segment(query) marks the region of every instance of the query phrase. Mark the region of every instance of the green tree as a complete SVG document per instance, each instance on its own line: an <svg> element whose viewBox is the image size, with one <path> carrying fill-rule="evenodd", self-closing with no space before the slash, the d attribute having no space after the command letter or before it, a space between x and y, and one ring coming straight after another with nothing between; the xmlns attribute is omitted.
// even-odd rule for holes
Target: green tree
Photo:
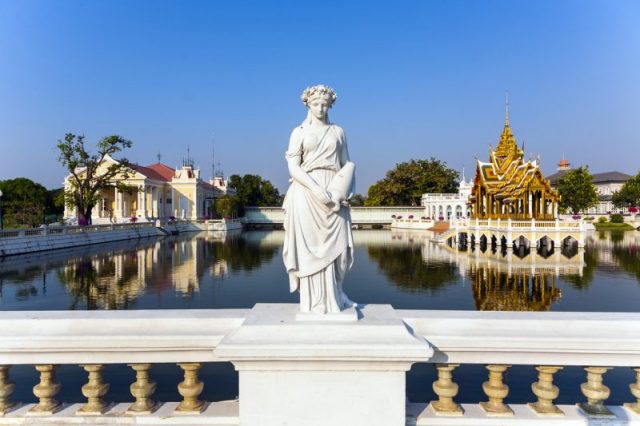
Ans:
<svg viewBox="0 0 640 426"><path fill-rule="evenodd" d="M48 223L50 222L59 220L62 216L64 212L64 188L58 188L56 189L48 190L47 194L45 212L45 217Z"/></svg>
<svg viewBox="0 0 640 426"><path fill-rule="evenodd" d="M612 201L615 206L621 208L621 207L640 206L640 171L636 176L632 177L628 181L624 183L620 190L615 192L612 197Z"/></svg>
<svg viewBox="0 0 640 426"><path fill-rule="evenodd" d="M598 198L595 186L592 180L592 176L587 167L581 167L568 171L558 182L558 191L561 197L559 207L564 210L570 209L573 214L577 214L582 210L595 206L598 202Z"/></svg>
<svg viewBox="0 0 640 426"><path fill-rule="evenodd" d="M240 204L237 196L226 195L215 200L215 210L218 216L223 217L234 217L238 215L240 210Z"/></svg>
<svg viewBox="0 0 640 426"><path fill-rule="evenodd" d="M90 154L85 147L84 141L85 137L67 133L64 140L58 140L57 147L59 151L59 161L71 175L70 183L72 187L66 189L64 194L65 204L70 207L76 207L78 214L78 223L91 223L91 216L92 210L99 198L101 189L115 186L124 192L129 189L121 182L128 177L129 163L126 159L120 159L116 161L105 163L106 159L132 145L131 141L115 135L105 137L97 143L97 154Z"/></svg>
<svg viewBox="0 0 640 426"><path fill-rule="evenodd" d="M228 186L235 189L237 198L240 205L241 213L243 213L243 208L247 206L274 206L281 205L282 199L277 188L268 180L264 180L258 175L247 174L243 176L235 175L230 176Z"/></svg>
<svg viewBox="0 0 640 426"><path fill-rule="evenodd" d="M9 180L0 181L0 189L3 193L2 204L4 226L8 228L19 227L36 227L43 223L47 199L47 191L45 187L27 178L17 178Z"/></svg>
<svg viewBox="0 0 640 426"><path fill-rule="evenodd" d="M395 168L387 172L385 178L377 182L369 188L365 205L372 206L385 205L389 206L398 205L419 205L423 193L430 193L457 192L457 180L459 176L456 171L447 167L446 163L432 157L428 160L412 160L398 164Z"/></svg>

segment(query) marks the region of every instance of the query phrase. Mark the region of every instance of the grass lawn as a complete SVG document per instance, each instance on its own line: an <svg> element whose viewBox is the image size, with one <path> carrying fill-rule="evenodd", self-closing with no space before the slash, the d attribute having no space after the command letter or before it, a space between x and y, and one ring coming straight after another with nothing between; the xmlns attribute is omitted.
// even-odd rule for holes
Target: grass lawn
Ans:
<svg viewBox="0 0 640 426"><path fill-rule="evenodd" d="M609 222L601 223L595 222L593 223L594 225L596 230L634 230L633 226L627 223L613 223Z"/></svg>

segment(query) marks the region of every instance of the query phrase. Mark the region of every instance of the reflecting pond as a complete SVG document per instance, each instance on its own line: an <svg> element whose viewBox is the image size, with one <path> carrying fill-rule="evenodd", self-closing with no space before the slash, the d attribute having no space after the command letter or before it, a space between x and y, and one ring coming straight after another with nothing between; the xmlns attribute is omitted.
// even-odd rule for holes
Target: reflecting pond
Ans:
<svg viewBox="0 0 640 426"><path fill-rule="evenodd" d="M529 311L612 311L637 312L640 305L640 232L597 232L589 235L586 249L571 247L561 251L502 251L480 246L463 251L431 243L429 232L376 230L355 230L355 265L343 284L349 296L360 303L388 303L400 309L524 310ZM256 303L297 303L297 295L288 293L288 283L281 257L283 231L249 231L233 233L200 233L145 240L136 240L0 259L0 310L182 309L249 308ZM208 385L203 396L210 400L229 399L237 395L237 380L232 367L227 364L206 365L202 375ZM456 373L460 387L460 402L478 402L486 375L481 366L462 366ZM416 365L407 377L409 399L422 401L434 398L431 388L435 373L432 365ZM531 399L530 383L536 379L533 367L514 367L509 373L511 392L508 402L527 402ZM561 391L558 403L582 401L578 388L584 377L581 368L567 368L556 375ZM173 389L181 374L176 366L161 366L152 370L158 385L158 400L177 400L179 396ZM59 398L68 401L83 400L79 389L85 376L77 366L65 366L59 371L64 390ZM605 376L605 382L613 388L611 404L633 399L626 388L633 378L629 369L616 369ZM109 366L106 377L112 384L109 398L122 401L134 374L123 366ZM14 399L33 401L30 389L38 381L32 367L13 367L11 375L18 385Z"/></svg>

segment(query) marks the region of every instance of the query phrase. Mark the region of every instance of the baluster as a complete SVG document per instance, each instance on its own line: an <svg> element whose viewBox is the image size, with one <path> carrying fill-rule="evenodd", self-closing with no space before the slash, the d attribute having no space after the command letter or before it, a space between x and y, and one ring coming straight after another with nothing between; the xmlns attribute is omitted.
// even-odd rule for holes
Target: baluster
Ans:
<svg viewBox="0 0 640 426"><path fill-rule="evenodd" d="M591 417L602 418L615 418L615 415L604 405L604 401L609 397L610 391L608 387L603 384L603 375L612 367L587 367L583 369L587 372L587 382L580 385L582 393L587 397L587 402L579 404L580 408Z"/></svg>
<svg viewBox="0 0 640 426"><path fill-rule="evenodd" d="M636 375L636 382L629 385L630 390L632 394L637 400L635 403L625 403L624 406L638 414L640 414L640 368L634 368Z"/></svg>
<svg viewBox="0 0 640 426"><path fill-rule="evenodd" d="M434 391L439 398L438 401L433 401L428 405L436 415L453 416L462 416L464 412L460 406L452 400L458 394L458 385L453 380L453 370L459 366L459 364L435 364L438 371L438 380L434 382L432 386Z"/></svg>
<svg viewBox="0 0 640 426"><path fill-rule="evenodd" d="M109 407L102 399L109 389L110 385L102 381L102 370L104 369L104 365L96 364L90 364L88 365L80 365L88 374L88 383L87 383L81 387L82 393L87 399L87 403L76 412L77 415L100 415L105 413Z"/></svg>
<svg viewBox="0 0 640 426"><path fill-rule="evenodd" d="M178 390L183 399L175 410L178 413L199 413L203 411L205 403L197 398L203 390L204 384L198 380L198 371L202 365L201 363L180 363L178 364L184 371L184 381L178 385Z"/></svg>
<svg viewBox="0 0 640 426"><path fill-rule="evenodd" d="M60 409L60 403L54 399L55 395L59 392L61 385L55 382L55 372L57 368L57 365L48 364L44 365L35 365L36 370L40 372L40 382L34 386L33 391L34 395L39 398L39 402L29 410L29 414L34 415L51 415Z"/></svg>
<svg viewBox="0 0 640 426"><path fill-rule="evenodd" d="M15 387L15 383L11 382L9 379L9 374L10 365L0 365L0 417L11 411L16 404L10 401L9 398L14 391Z"/></svg>
<svg viewBox="0 0 640 426"><path fill-rule="evenodd" d="M136 371L136 381L130 387L131 394L136 398L135 402L128 407L127 412L129 414L151 414L155 409L155 402L150 399L151 395L156 391L156 383L149 380L149 371L151 368L151 364L128 364L132 369Z"/></svg>
<svg viewBox="0 0 640 426"><path fill-rule="evenodd" d="M508 386L503 383L503 374L511 365L487 365L486 367L489 372L489 380L483 383L482 387L485 393L489 397L489 401L480 403L481 408L490 416L512 416L513 412L509 406L503 403L503 399L507 397L509 389Z"/></svg>
<svg viewBox="0 0 640 426"><path fill-rule="evenodd" d="M557 398L559 394L559 388L553 384L553 375L564 367L556 366L537 366L536 369L538 372L538 382L533 383L531 386L534 395L539 398L537 402L527 404L538 414L548 416L564 416L564 414L557 406L553 404L553 400Z"/></svg>

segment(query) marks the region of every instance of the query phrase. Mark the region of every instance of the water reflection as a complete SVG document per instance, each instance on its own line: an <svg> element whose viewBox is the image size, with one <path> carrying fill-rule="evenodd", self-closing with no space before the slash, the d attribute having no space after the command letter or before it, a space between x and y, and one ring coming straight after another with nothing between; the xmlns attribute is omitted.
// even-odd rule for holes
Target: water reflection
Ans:
<svg viewBox="0 0 640 426"><path fill-rule="evenodd" d="M556 287L555 274L543 270L532 274L528 271L523 271L511 275L499 272L486 267L472 268L471 273L473 280L473 296L477 310L510 311L545 311L550 309L552 303L558 300L562 295L560 290Z"/></svg>
<svg viewBox="0 0 640 426"><path fill-rule="evenodd" d="M455 264L448 259L441 259L428 255L430 243L420 240L411 236L405 236L401 234L392 234L392 241L401 244L368 244L368 257L377 264L379 271L395 284L407 290L436 292L442 288L454 283L458 271Z"/></svg>
<svg viewBox="0 0 640 426"><path fill-rule="evenodd" d="M640 295L640 233L636 231L593 233L587 239L586 249L571 247L556 251L550 248L503 250L490 244L462 250L431 242L432 234L426 231L397 231L357 230L354 234L357 261L348 279L359 300L368 303L391 303L398 308L433 309L527 310L602 310L607 302L607 310L638 310L630 302ZM254 303L293 303L298 297L288 293L285 273L280 256L283 240L283 232L253 231L238 233L204 233L135 241L129 241L0 259L0 309L142 309L252 307Z"/></svg>
<svg viewBox="0 0 640 426"><path fill-rule="evenodd" d="M243 239L239 233L202 233L198 235L170 237L154 240L131 241L55 252L40 253L14 258L5 258L0 264L0 303L6 295L5 283L9 283L13 288L14 299L19 302L45 295L47 277L51 274L65 289L70 298L66 309L135 309L137 300L144 294L159 294L169 290L183 298L190 298L200 291L200 284L205 273L215 278L223 279L231 272L250 271L271 260L277 251L277 247L262 246L255 241Z"/></svg>
<svg viewBox="0 0 640 426"><path fill-rule="evenodd" d="M392 230L390 234L391 244L387 241L376 245L369 243L368 254L386 276L398 286L416 291L432 292L454 283L456 275L468 278L472 282L471 289L476 310L544 311L548 309L563 296L556 284L557 277L564 276L581 278L585 267L584 250L569 246L566 250L551 250L545 247L532 251L522 246L518 249L502 250L496 246L479 244L473 249L461 249L431 242L429 234Z"/></svg>

